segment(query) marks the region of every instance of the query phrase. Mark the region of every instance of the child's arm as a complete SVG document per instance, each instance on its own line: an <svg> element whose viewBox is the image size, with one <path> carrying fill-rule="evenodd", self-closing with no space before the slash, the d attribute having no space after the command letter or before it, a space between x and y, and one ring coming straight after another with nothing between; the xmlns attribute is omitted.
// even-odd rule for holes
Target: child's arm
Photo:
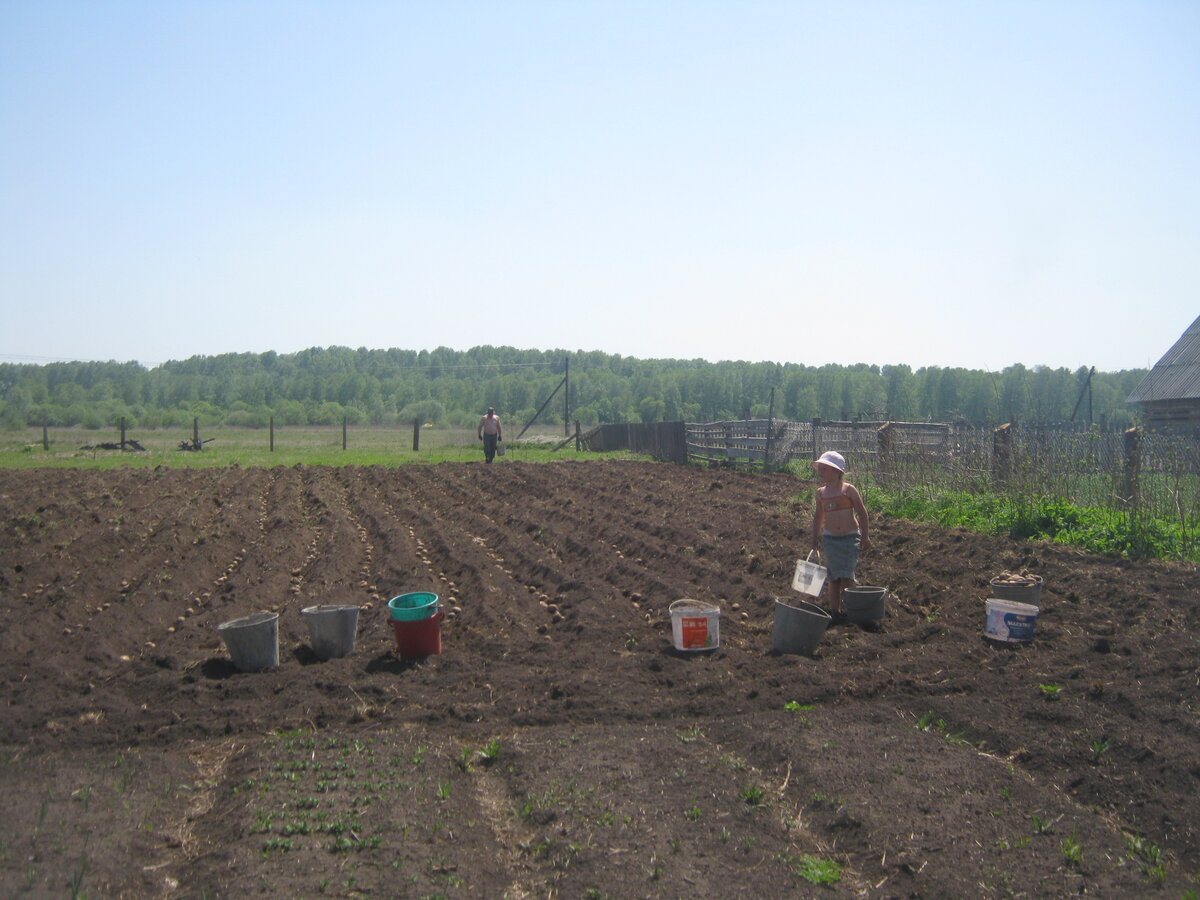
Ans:
<svg viewBox="0 0 1200 900"><path fill-rule="evenodd" d="M820 537L823 529L824 517L824 510L820 500L819 490L815 499L812 525L811 544L811 549L816 552L820 547Z"/></svg>
<svg viewBox="0 0 1200 900"><path fill-rule="evenodd" d="M868 515L864 503L858 490L852 486L847 486L847 492L849 493L860 536L860 549L866 549L869 545L869 526Z"/></svg>

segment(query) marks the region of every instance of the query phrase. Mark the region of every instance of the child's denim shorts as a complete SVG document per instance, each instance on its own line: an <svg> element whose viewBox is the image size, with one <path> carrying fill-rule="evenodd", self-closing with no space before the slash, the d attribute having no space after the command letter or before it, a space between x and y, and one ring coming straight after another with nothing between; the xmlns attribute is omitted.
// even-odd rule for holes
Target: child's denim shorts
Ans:
<svg viewBox="0 0 1200 900"><path fill-rule="evenodd" d="M854 579L860 546L860 535L856 532L843 535L834 535L826 533L822 537L822 549L829 578L840 579Z"/></svg>

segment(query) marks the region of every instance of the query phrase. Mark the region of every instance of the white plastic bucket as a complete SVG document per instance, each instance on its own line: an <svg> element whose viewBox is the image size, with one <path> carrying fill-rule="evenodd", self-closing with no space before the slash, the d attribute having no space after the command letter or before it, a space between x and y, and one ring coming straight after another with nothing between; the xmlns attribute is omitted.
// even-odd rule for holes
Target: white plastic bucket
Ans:
<svg viewBox="0 0 1200 900"><path fill-rule="evenodd" d="M815 597L819 595L827 576L826 568L812 561L812 553L811 550L807 558L797 561L792 583L793 590Z"/></svg>
<svg viewBox="0 0 1200 900"><path fill-rule="evenodd" d="M1033 605L1000 599L993 598L986 601L985 635L990 639L1006 642L1027 642L1033 639L1039 608Z"/></svg>
<svg viewBox="0 0 1200 900"><path fill-rule="evenodd" d="M672 603L669 608L672 622L673 641L675 649L683 651L691 651L715 649L719 644L719 623L720 609L717 605L691 599L680 599Z"/></svg>

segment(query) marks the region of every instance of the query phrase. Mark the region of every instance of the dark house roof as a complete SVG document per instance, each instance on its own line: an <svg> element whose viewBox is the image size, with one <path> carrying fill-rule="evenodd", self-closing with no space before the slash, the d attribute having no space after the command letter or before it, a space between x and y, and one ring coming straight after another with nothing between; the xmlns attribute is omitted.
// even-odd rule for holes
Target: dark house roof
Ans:
<svg viewBox="0 0 1200 900"><path fill-rule="evenodd" d="M1171 348L1141 381L1127 399L1130 403L1148 403L1167 400L1187 400L1200 399L1200 318L1197 318Z"/></svg>

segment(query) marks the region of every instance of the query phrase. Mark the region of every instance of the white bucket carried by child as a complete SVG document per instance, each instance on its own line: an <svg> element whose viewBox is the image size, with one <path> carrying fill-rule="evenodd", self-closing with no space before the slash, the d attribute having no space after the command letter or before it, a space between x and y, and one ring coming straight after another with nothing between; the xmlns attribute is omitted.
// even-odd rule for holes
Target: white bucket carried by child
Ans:
<svg viewBox="0 0 1200 900"><path fill-rule="evenodd" d="M810 551L806 559L797 561L792 586L794 590L814 597L819 595L827 576L827 569L817 563L812 562L813 551Z"/></svg>
<svg viewBox="0 0 1200 900"><path fill-rule="evenodd" d="M991 598L986 601L985 636L991 639L1006 642L1027 642L1033 639L1039 608L1032 605L1003 599Z"/></svg>
<svg viewBox="0 0 1200 900"><path fill-rule="evenodd" d="M669 611L671 616L674 645L676 650L691 651L715 649L719 644L719 624L720 608L716 604L690 599L680 599L670 604Z"/></svg>

